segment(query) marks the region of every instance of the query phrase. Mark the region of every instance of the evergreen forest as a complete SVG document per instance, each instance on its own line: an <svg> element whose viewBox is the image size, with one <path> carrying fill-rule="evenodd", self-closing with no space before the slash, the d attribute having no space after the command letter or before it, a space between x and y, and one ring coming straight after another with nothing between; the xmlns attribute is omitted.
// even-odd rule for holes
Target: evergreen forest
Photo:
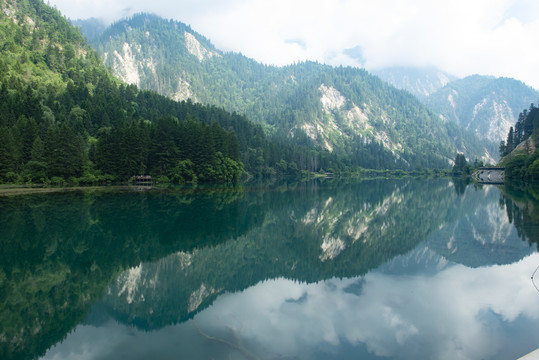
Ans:
<svg viewBox="0 0 539 360"><path fill-rule="evenodd" d="M80 32L56 11L38 0L2 2L0 24L2 33L0 67L0 181L63 184L67 182L89 184L125 180L134 175L150 173L158 177L169 177L174 181L210 181L225 182L238 180L244 171L240 157L240 138L244 149L251 147L259 149L264 138L256 135L262 131L244 118L218 109L173 101L149 92L142 92L113 78L102 64L96 52L89 47Z"/></svg>
<svg viewBox="0 0 539 360"><path fill-rule="evenodd" d="M506 140L502 140L499 147L500 155L503 157L500 164L505 166L505 175L506 179L511 180L529 181L530 182L539 180L539 108L532 103L528 109L524 109L519 115L518 120L514 127L510 128Z"/></svg>

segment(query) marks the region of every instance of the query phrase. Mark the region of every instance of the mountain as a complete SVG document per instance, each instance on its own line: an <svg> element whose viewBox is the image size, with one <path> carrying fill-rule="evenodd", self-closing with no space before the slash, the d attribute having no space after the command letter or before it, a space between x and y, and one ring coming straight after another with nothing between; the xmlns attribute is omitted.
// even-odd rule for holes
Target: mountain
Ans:
<svg viewBox="0 0 539 360"><path fill-rule="evenodd" d="M422 68L394 67L377 70L373 73L397 88L406 90L416 96L425 104L448 120L454 121L476 134L480 138L489 140L497 144L504 139L510 128L517 120L517 116L521 109L526 108L532 103L539 100L539 92L517 80L506 78L502 78L474 75L459 79L438 69L430 67Z"/></svg>
<svg viewBox="0 0 539 360"><path fill-rule="evenodd" d="M454 121L467 129L472 131L479 137L498 143L505 138L511 126L516 123L521 110L529 107L533 103L539 101L539 92L526 85L520 81L508 78L496 78L477 75L473 75L452 82L430 95L426 102L430 108L439 113L446 119Z"/></svg>
<svg viewBox="0 0 539 360"><path fill-rule="evenodd" d="M397 90L364 70L353 68L333 67L311 62L301 63L283 67L266 66L236 53L225 53L217 49L204 37L180 22L166 20L153 15L139 14L131 18L115 23L92 43L101 55L107 67L122 80L145 89L151 89L176 100L187 100L214 105L244 115L263 126L267 134L281 141L291 141L324 150L333 156L341 157L345 163L355 166L381 168L447 167L457 152L464 152L470 159L477 158L492 162L496 154L489 153L484 143L452 123L442 120L407 92ZM375 160L371 154L378 154Z"/></svg>
<svg viewBox="0 0 539 360"><path fill-rule="evenodd" d="M100 19L96 18L90 18L88 19L83 19L71 20L72 24L79 28L89 41L95 40L99 36L106 30L107 26L105 22Z"/></svg>
<svg viewBox="0 0 539 360"><path fill-rule="evenodd" d="M263 157L270 147L278 149L274 153L275 163L282 160L289 164L293 155L308 157L284 144L273 144L265 139L262 128L241 116L214 107L186 102L178 102L149 91L139 91L135 86L125 84L111 75L96 52L89 46L79 30L72 25L56 10L46 5L40 0L0 0L0 161L0 182L14 183L77 184L101 184L113 181L125 181L135 174L150 174L163 181L184 182L208 181L227 182L238 180L244 170L253 176L269 168L269 160Z"/></svg>
<svg viewBox="0 0 539 360"><path fill-rule="evenodd" d="M453 81L457 80L457 77L433 67L416 68L414 67L392 67L372 71L373 73L396 88L406 90L420 99L420 100L425 101L429 96Z"/></svg>

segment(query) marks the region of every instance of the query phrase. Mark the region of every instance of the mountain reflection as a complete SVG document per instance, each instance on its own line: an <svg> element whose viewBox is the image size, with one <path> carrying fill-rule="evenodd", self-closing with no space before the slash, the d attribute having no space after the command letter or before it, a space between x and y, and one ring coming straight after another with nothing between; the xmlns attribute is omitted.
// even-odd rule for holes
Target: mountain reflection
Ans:
<svg viewBox="0 0 539 360"><path fill-rule="evenodd" d="M539 328L539 311L535 289L529 283L529 271L534 268L539 260L536 253L509 265L496 265L474 269L459 265L449 266L433 274L403 274L395 276L376 270L361 277L339 279L335 278L315 283L307 283L284 279L267 280L240 292L223 294L211 306L191 320L174 326L166 326L151 332L136 329L110 321L79 326L74 334L63 344L50 352L46 358L69 359L85 348L84 359L112 359L121 357L135 359L154 357L162 359L190 358L239 359L421 359L507 359L516 358L534 349ZM410 262L409 255L402 255L398 262Z"/></svg>
<svg viewBox="0 0 539 360"><path fill-rule="evenodd" d="M442 359L516 358L519 350L514 344L514 338L526 344L530 352L536 344L535 335L538 328L539 312L535 290L529 286L529 269L534 267L539 258L535 255L511 265L472 269L459 265L449 267L431 276L413 275L390 276L376 271L359 278L331 279L320 283L308 284L281 279L263 282L239 294L228 294L219 298L212 307L195 318L199 327L209 334L230 338L225 329L235 329L234 337L247 344L252 352L264 353L264 349L273 349L283 355L310 359L339 358ZM359 293L348 291L352 288L362 288Z"/></svg>
<svg viewBox="0 0 539 360"><path fill-rule="evenodd" d="M213 244L240 235L256 222L239 227L232 226L248 213L256 216L258 209L248 204L239 205L244 192L236 189L205 191L165 191L139 192L128 189L102 189L7 197L0 197L0 298L0 359L32 358L41 354L52 345L63 338L74 326L83 321L92 306L102 295L109 283L124 270L145 261L155 261L173 252L192 249L201 244Z"/></svg>
<svg viewBox="0 0 539 360"><path fill-rule="evenodd" d="M515 229L509 222L504 208L499 205L499 191L495 188L478 189L472 188L459 195L449 189L445 181L406 181L382 182L385 191L373 191L380 183L372 182L340 187L340 191L335 192L322 188L272 194L272 202L278 202L280 196L290 201L266 209L262 226L253 227L247 234L213 246L173 254L155 263L145 263L122 274L110 286L104 302L114 317L148 330L184 321L211 304L222 293L240 291L267 279L284 278L310 283L337 277L354 277L365 274L399 255L407 253L422 243L435 253L440 265L451 261L474 267L492 264L510 264L535 251L524 242L519 241ZM300 202L296 197L304 197L306 191L310 201Z"/></svg>
<svg viewBox="0 0 539 360"><path fill-rule="evenodd" d="M408 321L418 309L400 310L392 306L417 299L402 295L386 298L372 289L387 285L405 292L398 279L407 273L436 277L464 268L456 262L471 267L528 262L537 246L507 213L516 214L512 201L494 188L465 187L457 192L449 180L402 180L290 184L269 190L245 189L121 191L90 191L0 198L0 295L2 299L0 325L0 358L36 358L56 343L47 356L72 357L75 348L89 350L82 358L126 357L102 345L107 354L96 355L99 341L121 341L140 351L129 358L141 358L151 350L174 354L173 347L166 345L167 336L182 336L181 345L190 338L191 358L220 358L209 348L203 351L202 340L214 337L205 332L211 330L232 340L236 350L248 358L254 354L241 352L251 347L259 354L258 346L274 349L287 332L278 330L279 321L286 328L287 315L298 347L310 334L328 349L311 348L304 358L316 358L315 353L356 351L383 356L384 352L368 340L388 331L395 331L394 345L413 341L436 341L435 336L419 340L418 334L432 330L425 324ZM273 324L276 328L247 331L248 326L209 324L208 316L225 317L218 306L227 301L238 302L238 319L251 315L254 322ZM351 323L378 320L379 325L353 329L334 324L317 334L316 329L331 325L329 318L320 318L324 305L333 310L328 315ZM347 299L364 299L348 306L365 308L360 317L346 315ZM270 306L269 310L259 309L249 302ZM379 308L368 307L365 301L379 304ZM274 318L257 318L265 312ZM103 336L93 329L113 333ZM402 278L412 288L418 285ZM254 292L258 298L244 297ZM379 348L391 348L385 342ZM429 292L418 288L418 294Z"/></svg>

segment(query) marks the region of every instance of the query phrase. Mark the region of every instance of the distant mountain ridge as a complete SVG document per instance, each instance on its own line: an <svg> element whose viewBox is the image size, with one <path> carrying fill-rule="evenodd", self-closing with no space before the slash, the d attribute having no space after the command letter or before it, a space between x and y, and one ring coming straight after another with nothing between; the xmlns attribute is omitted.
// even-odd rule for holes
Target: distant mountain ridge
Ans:
<svg viewBox="0 0 539 360"><path fill-rule="evenodd" d="M176 100L188 100L219 106L229 111L238 112L263 125L267 133L282 139L292 139L299 143L311 143L334 154L346 154L351 162L360 161L359 165L366 167L408 168L419 167L446 167L458 152L464 152L469 159L477 158L491 163L497 155L490 144L485 143L456 125L441 119L408 93L397 90L364 70L353 68L337 68L310 62L281 67L265 66L236 53L224 53L215 48L210 41L184 24L147 14L138 14L130 19L119 21L108 28L93 44L114 74L127 82L145 89L151 89ZM383 154L382 159L363 162L357 159L368 158L374 153Z"/></svg>
<svg viewBox="0 0 539 360"><path fill-rule="evenodd" d="M385 81L400 89L406 90L418 97L422 102L441 115L444 119L454 121L469 130L474 132L478 137L498 143L504 139L510 128L516 123L519 112L524 108L528 108L531 103L539 101L539 92L520 81L509 78L498 78L490 76L474 75L459 79L438 69L430 67L424 68L399 67L378 70L373 72Z"/></svg>
<svg viewBox="0 0 539 360"><path fill-rule="evenodd" d="M426 103L445 118L456 122L468 129L475 132L477 136L496 142L504 140L511 126L515 124L521 110L529 107L531 103L539 101L539 92L517 80L509 78L499 78L477 75L473 75L452 82L437 91L429 97Z"/></svg>
<svg viewBox="0 0 539 360"><path fill-rule="evenodd" d="M81 19L75 20L71 20L72 24L79 28L80 30L86 37L90 41L94 40L98 37L105 31L107 27L106 23L102 20L98 18L91 18L82 20Z"/></svg>
<svg viewBox="0 0 539 360"><path fill-rule="evenodd" d="M425 101L429 96L453 81L457 80L457 77L433 67L413 68L415 67L391 67L373 71L373 73L385 81L399 89L407 90L408 91L419 98L420 100Z"/></svg>

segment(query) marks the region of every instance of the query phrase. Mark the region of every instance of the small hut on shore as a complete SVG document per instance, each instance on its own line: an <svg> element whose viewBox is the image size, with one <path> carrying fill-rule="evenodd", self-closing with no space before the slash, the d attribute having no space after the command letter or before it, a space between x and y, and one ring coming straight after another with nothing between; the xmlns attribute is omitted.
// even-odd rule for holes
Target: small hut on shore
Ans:
<svg viewBox="0 0 539 360"><path fill-rule="evenodd" d="M151 176L149 175L135 175L137 176L133 176L133 184L136 185L149 185L153 184L153 181Z"/></svg>

